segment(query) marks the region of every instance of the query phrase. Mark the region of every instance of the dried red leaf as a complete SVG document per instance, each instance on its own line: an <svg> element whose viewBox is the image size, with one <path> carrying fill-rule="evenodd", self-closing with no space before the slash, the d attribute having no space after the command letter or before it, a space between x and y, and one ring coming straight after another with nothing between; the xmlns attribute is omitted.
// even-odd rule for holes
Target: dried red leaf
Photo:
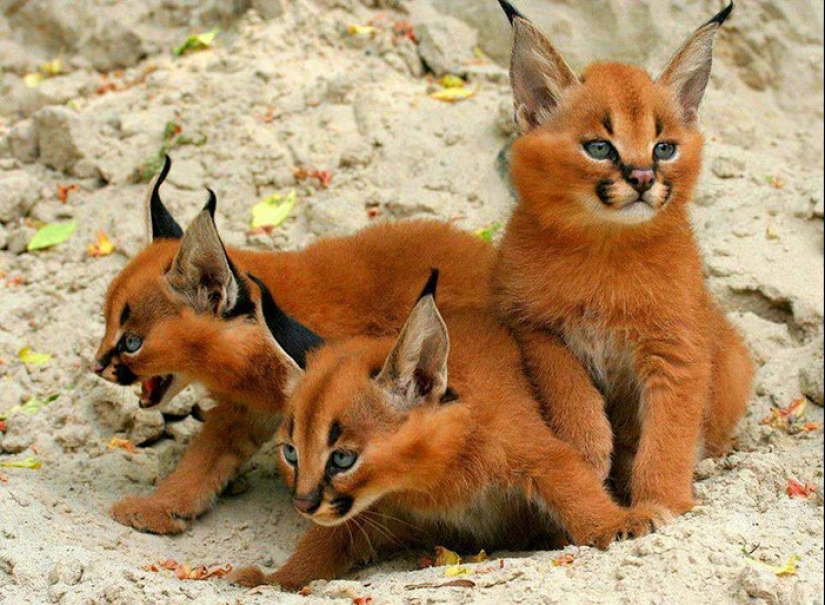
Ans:
<svg viewBox="0 0 825 605"><path fill-rule="evenodd" d="M60 202L65 204L68 200L70 193L79 190L79 187L76 183L71 185L57 185L57 195Z"/></svg>
<svg viewBox="0 0 825 605"><path fill-rule="evenodd" d="M785 408L772 408L770 415L762 419L761 424L766 425L791 435L797 434L801 432L812 432L819 429L818 423L803 423L806 409L808 405L808 401L805 397L793 401Z"/></svg>
<svg viewBox="0 0 825 605"><path fill-rule="evenodd" d="M7 484L9 480L7 476L1 473L0 474L0 484Z"/></svg>
<svg viewBox="0 0 825 605"><path fill-rule="evenodd" d="M787 495L792 498L807 499L811 497L816 491L816 486L811 483L803 484L794 478L789 478L786 489Z"/></svg>
<svg viewBox="0 0 825 605"><path fill-rule="evenodd" d="M373 602L373 598L370 596L366 596L362 597L358 597L353 599L353 605L371 605Z"/></svg>
<svg viewBox="0 0 825 605"><path fill-rule="evenodd" d="M183 565L172 559L168 559L157 563L150 564L144 567L145 571L159 572L164 570L171 571L180 580L202 581L214 578L222 578L228 576L233 570L232 564L209 566L201 566L193 567L185 564Z"/></svg>
<svg viewBox="0 0 825 605"><path fill-rule="evenodd" d="M305 586L298 591L298 595L306 597L312 595L313 589L312 591L312 587L308 585L309 586Z"/></svg>
<svg viewBox="0 0 825 605"><path fill-rule="evenodd" d="M569 554L558 557L551 562L554 567L568 567L572 566L575 561L575 557L571 554Z"/></svg>
<svg viewBox="0 0 825 605"><path fill-rule="evenodd" d="M4 421L0 420L0 432L1 432L5 433L8 430L6 421Z"/></svg>
<svg viewBox="0 0 825 605"><path fill-rule="evenodd" d="M414 43L418 43L418 39L413 24L408 21L398 21L393 26L393 41L397 44L399 40L408 40Z"/></svg>
<svg viewBox="0 0 825 605"><path fill-rule="evenodd" d="M324 170L299 168L294 170L294 175L297 181L303 181L312 178L317 179L322 189L325 189L329 187L333 180L333 174L331 170Z"/></svg>

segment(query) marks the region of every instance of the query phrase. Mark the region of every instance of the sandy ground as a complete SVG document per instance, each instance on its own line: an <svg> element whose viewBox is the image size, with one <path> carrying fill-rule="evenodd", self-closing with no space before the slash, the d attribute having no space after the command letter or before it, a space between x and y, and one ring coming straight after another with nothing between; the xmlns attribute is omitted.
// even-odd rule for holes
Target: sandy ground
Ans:
<svg viewBox="0 0 825 605"><path fill-rule="evenodd" d="M220 198L219 225L229 244L262 248L298 248L320 235L350 233L379 217L431 216L477 229L505 219L513 203L495 160L509 138L510 95L505 67L509 30L493 0L364 0L226 1L142 0L73 2L0 0L0 309L0 413L33 399L55 401L34 414L12 413L0 442L0 464L36 456L42 469L0 469L0 604L351 603L354 597L372 596L377 604L495 603L689 605L823 604L823 431L791 435L760 424L771 408L808 396L807 421L822 422L823 336L823 8L805 0L742 0L734 21L721 34L714 76L703 114L709 151L694 213L711 286L747 337L760 366L756 392L735 453L723 461L698 464L696 491L703 505L652 537L615 546L607 553L571 547L565 553L493 554L504 562L470 568L474 588L444 587L444 569L419 569L420 552L354 574L345 581L316 584L309 599L265 590L250 592L217 581L193 582L142 569L155 560L172 558L189 564L279 565L306 526L294 513L266 450L254 459L238 489L184 535L172 538L143 535L117 525L107 514L112 503L126 494L145 494L171 468L199 423L189 412L202 395L189 392L165 412L138 412L134 393L94 380L88 369L102 328L101 305L106 284L144 242L142 174L161 148L167 123L180 126L171 151L177 162L164 196L177 217L187 221L205 201L204 185L215 188ZM521 4L577 64L610 56L659 68L678 42L719 7L719 2L674 2L524 0ZM297 188L300 201L288 222L271 235L248 235L251 206L264 196ZM424 77L421 56L432 69L464 73L479 90L473 98L453 106L427 98L434 86ZM70 241L45 252L24 252L36 224L72 220L79 226ZM213 48L177 58L170 51L189 35L216 27L222 29ZM296 167L331 169L335 179L326 191L292 176ZM29 89L22 78L59 55L64 73ZM90 259L86 248L100 228L117 242L117 254ZM392 24L412 21L422 43L393 42ZM793 500L784 493L790 476L817 488L808 500ZM149 445L134 454L106 448L113 434ZM44 365L25 365L17 355L25 345L54 356ZM797 574L783 577L748 559L781 566L798 555ZM379 19L377 33L351 36L346 26ZM61 204L57 186L78 185ZM563 554L574 555L572 566L552 565ZM477 42L492 60L480 62L473 50Z"/></svg>

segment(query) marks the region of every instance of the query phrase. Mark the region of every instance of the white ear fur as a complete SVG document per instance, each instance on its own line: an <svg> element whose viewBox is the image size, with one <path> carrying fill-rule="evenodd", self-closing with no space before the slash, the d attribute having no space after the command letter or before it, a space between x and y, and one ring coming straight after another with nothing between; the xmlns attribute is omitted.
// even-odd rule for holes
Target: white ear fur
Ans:
<svg viewBox="0 0 825 605"><path fill-rule="evenodd" d="M518 130L522 134L532 130L547 120L557 108L564 93L568 88L580 84L580 80L551 42L529 20L517 15L513 20L514 40L511 64L511 77L515 107L515 118Z"/></svg>
<svg viewBox="0 0 825 605"><path fill-rule="evenodd" d="M448 385L448 374L449 338L446 325L436 306L433 296L424 296L417 304L407 321L377 380L383 386L399 397L404 407L409 408L422 403L440 401L446 392Z"/></svg>
<svg viewBox="0 0 825 605"><path fill-rule="evenodd" d="M205 209L199 213L184 234L178 252L166 277L167 283L189 306L199 313L209 313L221 315L234 307L239 298L240 288L209 210Z"/></svg>
<svg viewBox="0 0 825 605"><path fill-rule="evenodd" d="M728 7L699 29L688 39L674 56L657 81L672 90L681 106L685 122L691 124L697 120L699 108L703 99L712 72L714 42L716 34L733 10L734 6L732 2Z"/></svg>

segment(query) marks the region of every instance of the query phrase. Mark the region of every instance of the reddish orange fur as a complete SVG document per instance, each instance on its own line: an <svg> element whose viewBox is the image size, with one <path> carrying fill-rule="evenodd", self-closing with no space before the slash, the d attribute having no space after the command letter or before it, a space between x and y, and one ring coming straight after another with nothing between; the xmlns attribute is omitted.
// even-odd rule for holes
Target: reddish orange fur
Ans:
<svg viewBox="0 0 825 605"><path fill-rule="evenodd" d="M105 302L106 332L98 353L99 359L117 344L121 312L128 302L133 312L127 326L145 338L143 349L134 359L119 359L141 378L176 373L205 385L220 405L209 413L203 431L196 437L177 469L149 498L127 498L115 505L113 512L117 521L141 530L164 534L182 532L191 520L204 513L241 466L276 429L272 415L282 412L284 369L272 356L271 343L263 328L245 317L226 321L205 314L197 315L171 294L163 279L179 247L179 242L161 240L151 244L131 262L111 284ZM443 268L442 299L446 308L485 305L489 299L489 273L495 259L491 245L447 225L423 220L379 225L347 238L322 240L303 251L263 253L229 249L229 255L241 274L251 272L266 284L284 310L324 337L333 338L361 334L384 335L398 330L432 266Z"/></svg>
<svg viewBox="0 0 825 605"><path fill-rule="evenodd" d="M296 495L322 490L323 502L310 518L322 525L311 528L285 566L270 576L256 568L240 569L233 580L248 587L270 582L295 591L314 579L335 579L357 564L377 561L396 550L447 543L463 551L525 549L548 543L561 527L577 544L592 544L605 548L618 537L645 535L661 520L661 511L652 506L630 510L617 507L578 451L554 437L545 423L522 370L520 352L508 331L497 322L491 311L481 308L448 313L445 317L450 334L449 383L459 398L451 402L425 402L409 409L401 408L375 377L393 348L393 339L361 337L327 345L310 356L307 373L291 400L278 438L295 446L300 456L297 471L280 456L283 477ZM357 452L360 460L351 472L327 477L327 462L333 449ZM342 517L334 508L335 497L352 497L355 505ZM340 425L340 439L330 446L330 434L334 425Z"/></svg>
<svg viewBox="0 0 825 605"><path fill-rule="evenodd" d="M496 273L495 300L501 315L518 335L531 377L546 406L550 423L560 436L579 448L602 477L613 467L613 483L635 504L655 502L678 514L692 509L692 469L702 434L711 455L723 455L745 407L754 371L743 342L712 301L703 280L701 256L692 231L687 208L700 172L703 140L695 125L685 121L672 91L635 67L608 63L589 67L580 84L567 90L557 111L545 123L518 139L512 150L512 175L521 200L507 228ZM595 139L614 141L625 164L641 167L651 166L653 144L662 140L678 142L678 158L659 164L657 178L672 183L670 200L649 221L627 226L610 218L619 209L600 205L594 189L603 179L622 180L612 162L595 162L582 151L582 142ZM604 125L608 115L612 133Z"/></svg>

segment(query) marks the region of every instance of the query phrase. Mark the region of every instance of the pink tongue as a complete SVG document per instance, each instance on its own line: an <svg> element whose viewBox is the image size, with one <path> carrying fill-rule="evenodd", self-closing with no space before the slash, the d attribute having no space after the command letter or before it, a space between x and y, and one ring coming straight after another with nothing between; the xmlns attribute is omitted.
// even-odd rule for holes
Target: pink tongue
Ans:
<svg viewBox="0 0 825 605"><path fill-rule="evenodd" d="M154 377L150 379L143 382L141 386L142 386L141 400L145 402L150 402L153 393L158 387L161 381L160 377Z"/></svg>

